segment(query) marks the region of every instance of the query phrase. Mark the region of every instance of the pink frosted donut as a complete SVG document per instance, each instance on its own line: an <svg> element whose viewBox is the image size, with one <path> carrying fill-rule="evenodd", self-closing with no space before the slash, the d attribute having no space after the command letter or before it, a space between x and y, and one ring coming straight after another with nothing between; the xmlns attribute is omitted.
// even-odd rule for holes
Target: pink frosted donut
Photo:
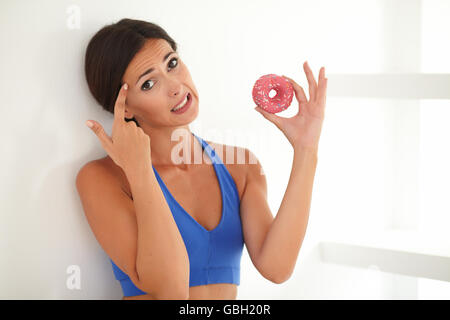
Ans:
<svg viewBox="0 0 450 320"><path fill-rule="evenodd" d="M292 101L293 97L293 88L289 81L282 77L275 74L266 74L268 75L261 76L256 82L253 88L252 94L254 102L260 107L266 111L272 113L277 113L287 109L290 105ZM268 93L272 90L276 90L276 95L271 98Z"/></svg>

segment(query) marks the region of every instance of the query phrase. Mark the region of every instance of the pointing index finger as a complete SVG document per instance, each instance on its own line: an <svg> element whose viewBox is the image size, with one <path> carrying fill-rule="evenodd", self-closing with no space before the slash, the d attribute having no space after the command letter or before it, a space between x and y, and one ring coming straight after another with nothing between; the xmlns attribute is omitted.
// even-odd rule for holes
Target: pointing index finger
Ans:
<svg viewBox="0 0 450 320"><path fill-rule="evenodd" d="M128 90L128 85L126 82L121 88L117 97L114 109L114 115L115 121L123 122L124 120L125 106L126 95Z"/></svg>

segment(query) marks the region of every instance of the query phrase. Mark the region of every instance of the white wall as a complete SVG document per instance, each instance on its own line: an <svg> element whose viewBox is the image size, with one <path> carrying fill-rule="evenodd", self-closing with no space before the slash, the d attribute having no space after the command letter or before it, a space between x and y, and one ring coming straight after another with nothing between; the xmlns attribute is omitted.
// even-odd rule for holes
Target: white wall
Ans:
<svg viewBox="0 0 450 320"><path fill-rule="evenodd" d="M417 117L397 101L365 98L339 97L333 83L333 74L368 74L398 72L420 72L419 54L408 55L395 50L396 39L421 51L421 43L409 39L408 29L401 29L393 36L392 2L386 0L304 1L269 0L189 1L103 1L61 0L10 1L0 3L1 70L0 91L3 119L0 129L2 140L0 207L0 299L118 299L122 296L119 284L115 281L109 261L93 235L85 219L75 186L75 175L84 163L106 155L97 139L84 124L86 119L97 119L110 132L113 116L102 110L90 95L84 77L83 57L88 40L101 27L125 17L146 20L160 24L179 45L179 53L189 69L200 95L200 115L191 125L191 131L208 140L250 148L262 162L268 182L269 205L276 215L289 179L293 151L282 133L253 109L251 90L256 78L267 73L285 74L295 80L309 92L302 65L306 59L317 77L320 66L325 66L329 79L326 117L323 128L308 231L299 255L296 271L289 281L281 285L275 285L264 279L253 266L244 249L238 299L279 299L418 298L417 285L399 275L321 262L318 245L324 237L357 229L375 231L395 226L409 226L408 205L397 200L400 194L407 199L418 190L405 187L395 170L406 153L399 153L398 120L406 116L407 127L416 124ZM81 272L81 289L71 289L66 284L71 266L77 266ZM407 18L421 13L420 1L410 1L416 6L406 13ZM290 118L297 107L295 99L292 107L279 115ZM440 11L449 9L443 0L428 2L440 6ZM429 57L437 63L447 61L447 55ZM415 211L413 228L422 220ZM402 171L404 177L418 168L413 167ZM401 152L418 152L414 146ZM433 73L440 71L428 64Z"/></svg>

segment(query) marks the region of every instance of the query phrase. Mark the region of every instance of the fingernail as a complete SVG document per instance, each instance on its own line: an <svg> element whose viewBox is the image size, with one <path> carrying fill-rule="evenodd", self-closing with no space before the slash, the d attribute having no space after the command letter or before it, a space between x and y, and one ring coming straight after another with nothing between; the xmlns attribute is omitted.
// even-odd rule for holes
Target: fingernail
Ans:
<svg viewBox="0 0 450 320"><path fill-rule="evenodd" d="M124 85L124 90L127 90L128 89L128 85L126 82Z"/></svg>
<svg viewBox="0 0 450 320"><path fill-rule="evenodd" d="M94 127L93 126L93 123L90 121L86 121L86 125L90 128Z"/></svg>

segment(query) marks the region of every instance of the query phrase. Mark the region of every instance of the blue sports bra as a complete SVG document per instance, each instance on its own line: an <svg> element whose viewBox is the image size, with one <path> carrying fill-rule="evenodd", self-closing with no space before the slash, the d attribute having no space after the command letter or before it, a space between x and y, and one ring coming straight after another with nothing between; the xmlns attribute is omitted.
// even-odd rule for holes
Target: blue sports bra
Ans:
<svg viewBox="0 0 450 320"><path fill-rule="evenodd" d="M153 166L153 170L165 197L184 242L189 258L190 272L189 287L195 286L219 283L225 283L240 284L240 263L244 244L240 214L240 201L236 185L231 175L215 151L202 139L192 133L199 141L211 160L219 182L222 200L222 213L220 222L215 229L208 231L186 212L171 194ZM147 294L135 286L129 277L110 259L115 277L120 282L124 296L132 296Z"/></svg>

